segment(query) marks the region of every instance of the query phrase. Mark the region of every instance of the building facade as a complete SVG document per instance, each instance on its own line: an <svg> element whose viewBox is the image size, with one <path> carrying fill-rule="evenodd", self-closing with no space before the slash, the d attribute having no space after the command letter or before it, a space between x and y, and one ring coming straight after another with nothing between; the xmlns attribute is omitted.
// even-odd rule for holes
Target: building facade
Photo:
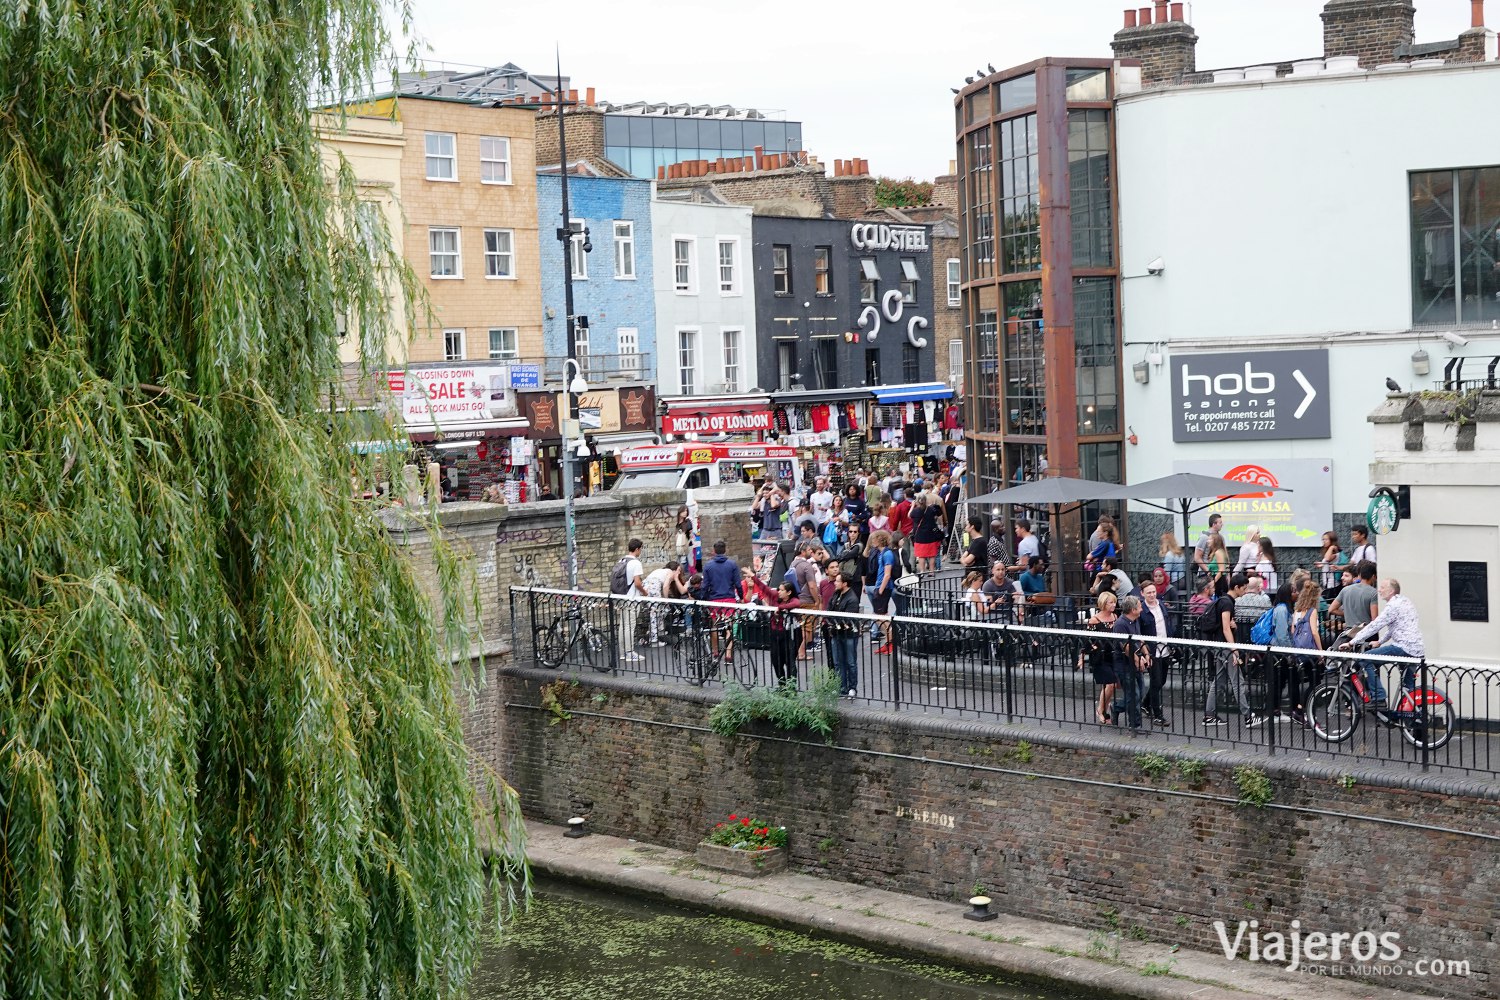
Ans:
<svg viewBox="0 0 1500 1000"><path fill-rule="evenodd" d="M659 198L651 202L651 224L653 229L658 359L657 386L661 397L732 396L759 390L759 360L756 353L755 274L750 261L753 238L749 207Z"/></svg>
<svg viewBox="0 0 1500 1000"><path fill-rule="evenodd" d="M1041 475L1049 469L1060 475L1123 483L1124 427L1120 412L1119 307L1113 98L1118 84L1116 64L1108 60L1045 59L983 78L965 88L955 100L963 261L960 295L963 315L968 458L977 493Z"/></svg>

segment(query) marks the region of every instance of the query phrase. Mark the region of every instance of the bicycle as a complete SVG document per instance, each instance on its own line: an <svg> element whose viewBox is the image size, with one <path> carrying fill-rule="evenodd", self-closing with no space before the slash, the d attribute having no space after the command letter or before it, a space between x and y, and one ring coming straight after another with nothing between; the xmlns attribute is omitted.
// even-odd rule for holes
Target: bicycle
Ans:
<svg viewBox="0 0 1500 1000"><path fill-rule="evenodd" d="M759 666L750 661L749 651L743 647L743 627L745 612L720 613L723 617L716 617L710 611L707 623L702 622L689 638L692 643L688 661L691 682L702 686L715 679L733 680L747 689L755 686L759 680ZM741 646L739 659L732 658L737 644Z"/></svg>
<svg viewBox="0 0 1500 1000"><path fill-rule="evenodd" d="M1371 698L1364 679L1361 660L1340 658L1308 696L1306 715L1309 724L1318 737L1330 743L1344 742L1353 735L1366 713L1373 712L1376 721L1390 728L1399 728L1407 742L1419 749L1435 750L1447 745L1456 728L1457 716L1446 693L1435 687L1403 690L1401 698L1393 707L1386 709L1368 709ZM1334 647L1347 642L1348 632L1334 640ZM1367 642L1358 645L1358 652L1371 648Z"/></svg>
<svg viewBox="0 0 1500 1000"><path fill-rule="evenodd" d="M562 614L547 626L538 626L536 646L536 659L545 668L556 669L577 649L581 663L599 672L612 672L614 668L607 651L608 638L599 628L586 618L581 601L571 598Z"/></svg>

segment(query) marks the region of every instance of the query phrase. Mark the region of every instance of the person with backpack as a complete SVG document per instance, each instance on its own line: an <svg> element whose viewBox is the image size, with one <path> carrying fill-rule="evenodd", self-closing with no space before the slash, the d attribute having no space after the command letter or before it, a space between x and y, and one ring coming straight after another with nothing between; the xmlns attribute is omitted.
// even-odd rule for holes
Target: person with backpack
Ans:
<svg viewBox="0 0 1500 1000"><path fill-rule="evenodd" d="M864 546L851 535L849 543L839 554L837 562L841 575L848 581L857 601L863 597L865 570Z"/></svg>
<svg viewBox="0 0 1500 1000"><path fill-rule="evenodd" d="M773 674L779 687L784 691L794 691L797 686L797 674L795 656L798 626L789 612L801 606L801 601L791 585L782 580L774 590L752 574L750 583L762 601L773 610L770 621L770 656Z"/></svg>
<svg viewBox="0 0 1500 1000"><path fill-rule="evenodd" d="M1234 621L1234 601L1243 594L1247 581L1243 574L1236 574L1227 582L1223 577L1207 578L1200 573L1199 580L1204 590L1212 593L1211 603L1194 621L1199 638L1220 642L1225 645L1210 649L1211 682L1205 704L1204 727L1226 726L1228 721L1216 714L1220 688L1227 683L1237 703L1245 726L1254 727L1263 724L1264 719L1252 712L1246 693L1242 669L1243 655L1232 647L1235 642Z"/></svg>
<svg viewBox="0 0 1500 1000"><path fill-rule="evenodd" d="M1308 724L1305 713L1304 692L1311 689L1317 660L1311 653L1322 650L1319 616L1321 589L1316 581L1309 579L1297 596L1295 608L1291 617L1290 644L1300 650L1309 650L1309 655L1297 657L1294 663L1289 665L1289 679L1292 689L1290 693L1293 705L1291 719L1305 728ZM1290 586L1287 590L1290 598Z"/></svg>
<svg viewBox="0 0 1500 1000"><path fill-rule="evenodd" d="M627 599L618 603L617 609L620 621L620 660L626 662L638 662L645 658L635 652L636 636L640 603L647 595L643 579L643 566L640 558L644 543L638 538L631 538L628 543L626 556L621 559L612 572L610 580L610 594Z"/></svg>
<svg viewBox="0 0 1500 1000"><path fill-rule="evenodd" d="M875 532L871 539L872 551L867 562L866 578L874 614L880 618L888 617L896 573L896 559L891 547L892 538L888 532ZM878 621L875 625L884 641L875 651L876 655L885 655L892 652L890 624L886 621Z"/></svg>

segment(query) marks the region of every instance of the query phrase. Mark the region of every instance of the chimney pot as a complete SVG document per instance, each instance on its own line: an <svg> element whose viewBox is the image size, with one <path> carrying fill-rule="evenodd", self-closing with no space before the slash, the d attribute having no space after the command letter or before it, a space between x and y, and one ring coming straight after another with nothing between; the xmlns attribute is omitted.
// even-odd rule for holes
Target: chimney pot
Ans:
<svg viewBox="0 0 1500 1000"><path fill-rule="evenodd" d="M578 96L578 91L575 89L569 89L567 92L567 99L569 103L576 104Z"/></svg>
<svg viewBox="0 0 1500 1000"><path fill-rule="evenodd" d="M1155 0L1155 21L1159 24L1164 24L1168 22L1169 16L1169 0Z"/></svg>
<svg viewBox="0 0 1500 1000"><path fill-rule="evenodd" d="M666 167L664 166L658 166L657 171L657 180L664 180L666 176Z"/></svg>
<svg viewBox="0 0 1500 1000"><path fill-rule="evenodd" d="M1138 22L1137 11L1133 8L1124 10L1124 29L1136 28Z"/></svg>
<svg viewBox="0 0 1500 1000"><path fill-rule="evenodd" d="M765 154L764 153L764 147L759 145L754 147L754 162L756 171L764 169Z"/></svg>
<svg viewBox="0 0 1500 1000"><path fill-rule="evenodd" d="M588 106L594 106L596 103L596 89L593 87L587 87L585 93L585 101Z"/></svg>
<svg viewBox="0 0 1500 1000"><path fill-rule="evenodd" d="M1170 20L1174 22L1182 22L1185 20L1184 11L1184 3L1180 2L1175 2L1170 5Z"/></svg>
<svg viewBox="0 0 1500 1000"><path fill-rule="evenodd" d="M840 177L844 176L844 165L843 160L837 158L834 162L834 177Z"/></svg>
<svg viewBox="0 0 1500 1000"><path fill-rule="evenodd" d="M1484 0L1471 0L1471 27L1476 28L1485 28Z"/></svg>
<svg viewBox="0 0 1500 1000"><path fill-rule="evenodd" d="M1153 23L1152 16L1152 8L1148 7L1143 7L1138 9L1138 24L1141 26L1148 26Z"/></svg>

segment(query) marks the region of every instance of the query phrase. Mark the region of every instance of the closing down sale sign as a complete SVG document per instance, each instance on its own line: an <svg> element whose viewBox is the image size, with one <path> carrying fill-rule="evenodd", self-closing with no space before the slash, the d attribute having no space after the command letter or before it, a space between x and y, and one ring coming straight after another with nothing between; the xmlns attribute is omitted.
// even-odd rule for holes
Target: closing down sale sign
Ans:
<svg viewBox="0 0 1500 1000"><path fill-rule="evenodd" d="M1330 437L1329 372L1328 351L1319 349L1280 351L1229 352L1173 355L1170 364L1173 393L1173 439L1177 442L1197 442L1280 439L1321 439Z"/></svg>

